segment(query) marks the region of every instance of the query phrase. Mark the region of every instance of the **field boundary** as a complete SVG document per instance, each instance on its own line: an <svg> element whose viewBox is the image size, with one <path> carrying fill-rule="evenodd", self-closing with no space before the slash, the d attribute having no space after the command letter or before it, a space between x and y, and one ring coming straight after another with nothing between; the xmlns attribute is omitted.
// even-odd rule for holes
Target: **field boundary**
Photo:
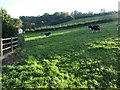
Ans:
<svg viewBox="0 0 120 90"><path fill-rule="evenodd" d="M8 51L8 53L13 52L13 50L15 50L17 46L18 47L18 37L4 38L5 39L1 38L1 49L0 49L0 56L4 56L4 51ZM9 50L9 51L8 50Z"/></svg>
<svg viewBox="0 0 120 90"><path fill-rule="evenodd" d="M24 42L24 37L22 36L18 36L18 37L4 38L5 39L1 38L0 40L1 44L0 42L0 59L1 59L6 55L12 53L18 48L23 46Z"/></svg>

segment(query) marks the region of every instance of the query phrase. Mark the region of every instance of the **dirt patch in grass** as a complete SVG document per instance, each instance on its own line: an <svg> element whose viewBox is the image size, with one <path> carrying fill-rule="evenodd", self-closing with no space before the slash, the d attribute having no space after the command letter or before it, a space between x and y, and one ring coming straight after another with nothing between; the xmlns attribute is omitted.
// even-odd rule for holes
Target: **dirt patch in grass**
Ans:
<svg viewBox="0 0 120 90"><path fill-rule="evenodd" d="M15 52L13 53L11 53L3 57L2 61L2 65L10 65L20 60L21 55L19 54L21 53Z"/></svg>

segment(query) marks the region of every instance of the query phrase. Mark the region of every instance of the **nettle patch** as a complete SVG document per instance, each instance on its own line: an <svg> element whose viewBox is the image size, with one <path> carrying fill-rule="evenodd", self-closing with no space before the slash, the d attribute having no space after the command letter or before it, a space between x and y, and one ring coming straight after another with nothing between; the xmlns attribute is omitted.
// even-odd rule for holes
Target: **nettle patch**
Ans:
<svg viewBox="0 0 120 90"><path fill-rule="evenodd" d="M106 39L108 40L98 41L97 41L93 43L88 44L89 47L87 48L90 49L96 48L101 49L99 48L104 49L119 49L117 41L113 41L113 39Z"/></svg>
<svg viewBox="0 0 120 90"><path fill-rule="evenodd" d="M89 47L87 49L89 52L93 52L94 57L95 56L99 56L97 57L101 56L100 59L103 58L105 59L101 59L103 60L106 59L104 60L109 60L107 59L111 60L110 62L112 62L112 60L110 59L116 59L117 61L118 54L118 50L119 52L120 48L118 44L118 38L114 38L116 39L109 39L96 41L92 43L87 44L86 46Z"/></svg>
<svg viewBox="0 0 120 90"><path fill-rule="evenodd" d="M3 69L3 76L2 80L3 84L3 88L43 88L65 88L101 88L99 87L106 88L116 88L116 72L113 68L112 66L108 67L104 66L101 62L100 60L93 60L89 58L84 60L82 59L72 59L59 56L52 57L52 60L49 60L45 59L41 61L36 60L34 57L30 56L28 60L21 64L22 63L18 63L18 65L12 65L4 66ZM10 86L12 87L9 87Z"/></svg>

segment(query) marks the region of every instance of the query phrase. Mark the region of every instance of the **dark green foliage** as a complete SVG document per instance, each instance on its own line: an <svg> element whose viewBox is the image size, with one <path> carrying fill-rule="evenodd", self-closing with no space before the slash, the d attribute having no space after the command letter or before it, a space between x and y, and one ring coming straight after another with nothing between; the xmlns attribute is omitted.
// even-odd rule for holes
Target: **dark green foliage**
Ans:
<svg viewBox="0 0 120 90"><path fill-rule="evenodd" d="M13 20L7 13L7 11L2 9L1 12L2 10L2 36L3 38L8 37L14 36L16 33L14 25L14 21Z"/></svg>
<svg viewBox="0 0 120 90"><path fill-rule="evenodd" d="M18 19L11 18L10 15L8 15L6 10L2 9L1 10L2 14L1 12L2 16L2 37L5 38L16 36L17 36L17 30L16 26L18 26L19 29L22 25L22 22Z"/></svg>
<svg viewBox="0 0 120 90"><path fill-rule="evenodd" d="M47 13L43 14L45 15L35 17L33 16L29 17L25 16L21 16L20 18L23 22L23 27L26 29L31 29L32 28L33 29L32 25L30 24L34 23L35 25L33 26L38 27L52 25L54 25L69 21L73 19L68 13L61 12L57 12L55 13L52 15L51 15Z"/></svg>

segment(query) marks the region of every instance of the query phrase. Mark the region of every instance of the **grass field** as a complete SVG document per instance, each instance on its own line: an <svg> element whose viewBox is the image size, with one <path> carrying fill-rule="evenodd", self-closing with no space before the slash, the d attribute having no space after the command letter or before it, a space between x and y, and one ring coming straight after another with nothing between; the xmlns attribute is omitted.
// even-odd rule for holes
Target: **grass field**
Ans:
<svg viewBox="0 0 120 90"><path fill-rule="evenodd" d="M3 84L3 88L117 88L117 77L118 79L117 72L119 71L118 66L118 51L120 47L118 47L118 40L116 26L116 22L113 22L109 23L99 24L101 28L101 32L91 32L87 26L63 30L52 31L52 35L48 37L44 37L44 33L36 33L26 34L24 35L25 39L25 42L24 47L21 51L23 57L22 57L20 62L18 62L14 63L16 64L3 66L3 76L2 80Z"/></svg>
<svg viewBox="0 0 120 90"><path fill-rule="evenodd" d="M64 25L76 23L83 23L96 20L101 20L108 19L115 18L119 15L115 14L111 14L109 15L97 16L85 18L78 19L72 20L61 24L59 25Z"/></svg>
<svg viewBox="0 0 120 90"><path fill-rule="evenodd" d="M35 30L40 30L47 29L51 29L52 28L53 29L61 27L65 27L72 26L80 24L84 24L97 21L102 20L106 20L114 18L117 18L118 15L116 14L109 14L111 15L107 15L97 16L84 18L76 19L66 22L60 24L47 26L43 26L38 28L35 28Z"/></svg>

